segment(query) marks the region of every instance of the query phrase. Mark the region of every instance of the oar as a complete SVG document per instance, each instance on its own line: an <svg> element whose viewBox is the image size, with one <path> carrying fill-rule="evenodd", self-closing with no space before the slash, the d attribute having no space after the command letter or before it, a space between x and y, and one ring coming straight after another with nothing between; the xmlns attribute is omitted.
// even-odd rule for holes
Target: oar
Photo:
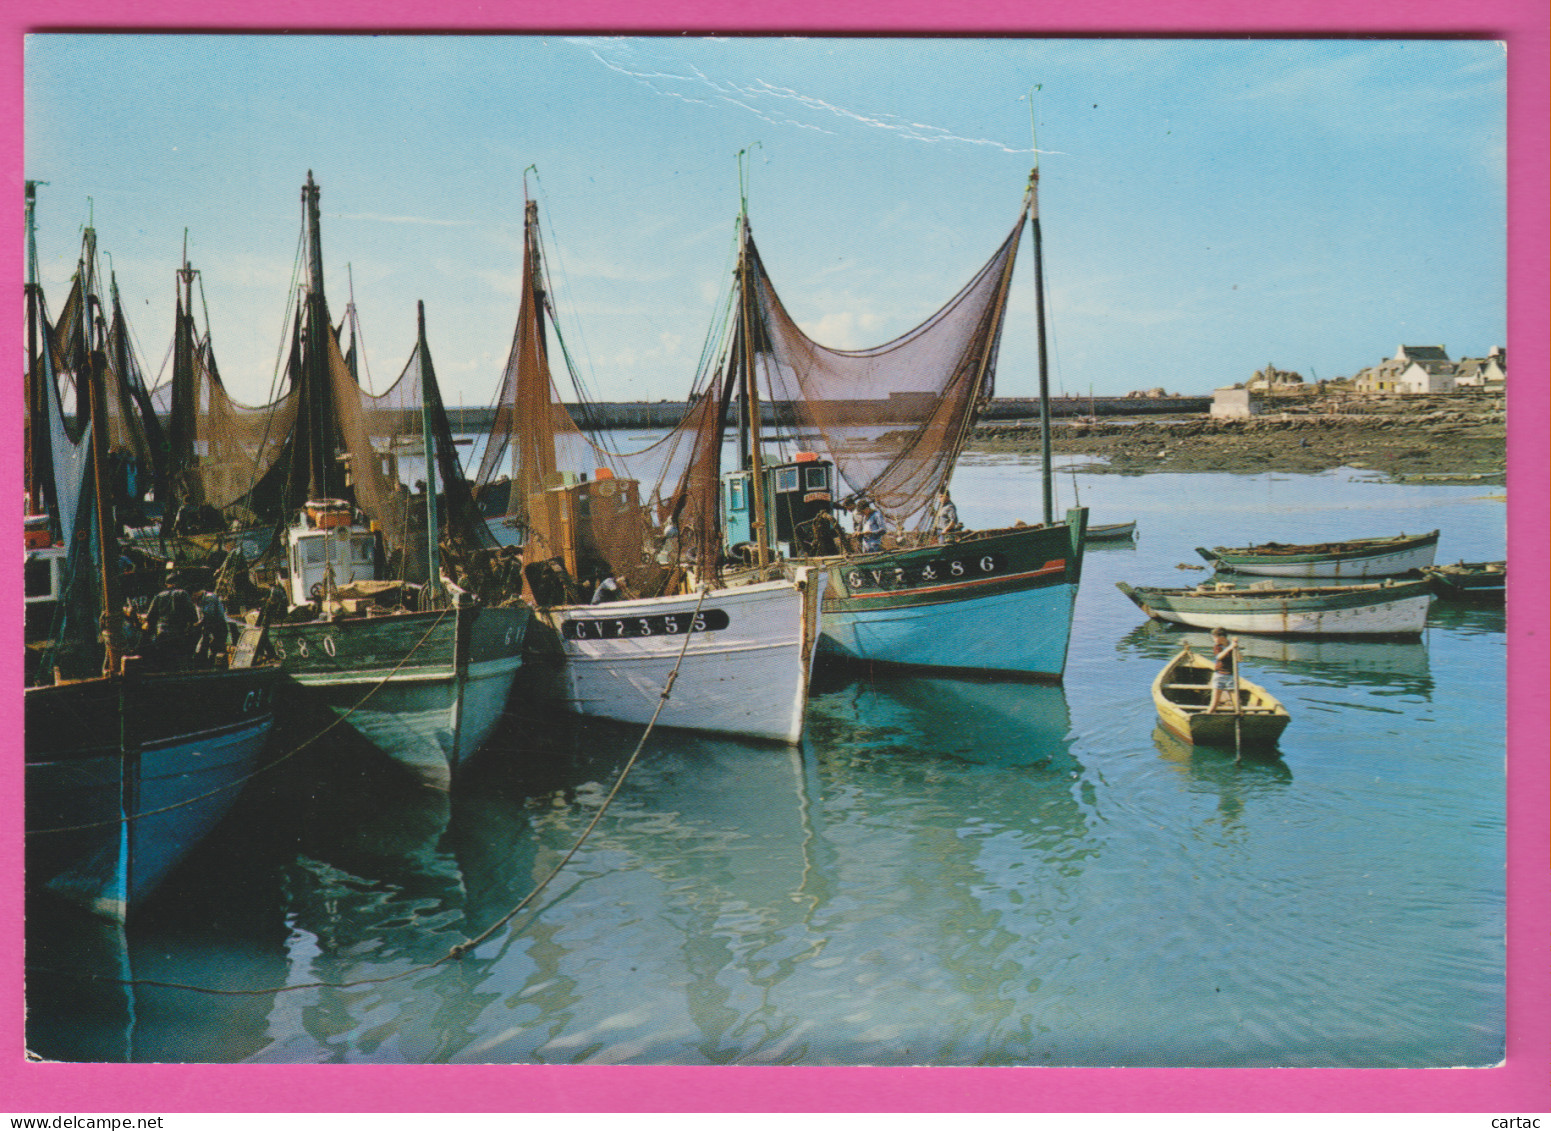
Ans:
<svg viewBox="0 0 1551 1131"><path fill-rule="evenodd" d="M1237 638L1233 638L1231 643L1232 651L1233 694L1235 711L1235 761L1240 762L1242 757L1241 746L1242 706L1240 696L1238 646Z"/></svg>

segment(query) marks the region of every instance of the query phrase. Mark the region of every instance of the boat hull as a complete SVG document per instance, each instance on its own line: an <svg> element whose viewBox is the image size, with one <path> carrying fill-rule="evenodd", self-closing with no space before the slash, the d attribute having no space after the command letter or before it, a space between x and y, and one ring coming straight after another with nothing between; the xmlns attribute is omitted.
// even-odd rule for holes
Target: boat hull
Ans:
<svg viewBox="0 0 1551 1131"><path fill-rule="evenodd" d="M1085 542L1126 541L1134 539L1137 524L1133 521L1128 523L1104 524L1087 527L1084 537Z"/></svg>
<svg viewBox="0 0 1551 1131"><path fill-rule="evenodd" d="M1064 523L991 532L943 545L849 557L830 565L830 588L823 606L825 648L853 661L928 669L1000 672L1057 681L1064 673L1076 593L1081 572L1084 511L1073 511Z"/></svg>
<svg viewBox="0 0 1551 1131"><path fill-rule="evenodd" d="M678 675L657 722L662 726L789 743L800 741L818 630L818 612L826 582L823 570L796 568L796 581L766 582L711 590L702 601L698 594L545 609L538 614L548 630L530 658L550 668L550 693L577 714L645 725L654 717L670 674L678 665ZM685 629L698 617L686 649Z"/></svg>
<svg viewBox="0 0 1551 1131"><path fill-rule="evenodd" d="M1253 553L1257 546L1242 550L1198 548L1197 552L1221 571L1261 576L1297 578L1359 579L1398 576L1433 565L1440 532L1434 531L1424 536L1352 541L1346 544L1350 549L1330 552L1263 554Z"/></svg>
<svg viewBox="0 0 1551 1131"><path fill-rule="evenodd" d="M144 673L29 689L25 694L27 845L27 886L48 892L110 920L123 922L228 812L252 772L273 725L278 668L267 666L238 670Z"/></svg>
<svg viewBox="0 0 1551 1131"><path fill-rule="evenodd" d="M1394 636L1419 635L1425 626L1431 596L1426 582L1316 589L1216 590L1169 590L1133 588L1120 582L1119 587L1147 614L1156 619L1201 628L1223 628L1227 631L1271 635Z"/></svg>
<svg viewBox="0 0 1551 1131"><path fill-rule="evenodd" d="M1453 566L1435 567L1423 570L1435 595L1441 598L1489 603L1504 603L1506 594L1506 570L1504 562L1489 563L1463 563Z"/></svg>
<svg viewBox="0 0 1551 1131"><path fill-rule="evenodd" d="M448 788L454 770L482 745L498 724L523 661L523 649L532 614L525 606L491 607L462 604L447 610L270 626L270 641L288 676L314 705L320 705L375 746L433 786Z"/></svg>

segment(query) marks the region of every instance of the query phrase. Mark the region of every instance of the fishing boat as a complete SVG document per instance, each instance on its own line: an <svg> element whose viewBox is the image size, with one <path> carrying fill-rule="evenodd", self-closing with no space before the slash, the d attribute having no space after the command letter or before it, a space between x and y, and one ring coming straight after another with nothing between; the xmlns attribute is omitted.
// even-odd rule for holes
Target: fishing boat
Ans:
<svg viewBox="0 0 1551 1131"><path fill-rule="evenodd" d="M823 608L824 645L829 652L860 663L955 671L991 671L1058 682L1064 672L1075 597L1081 574L1087 511L1079 506L1055 518L1051 478L1050 414L1036 170L1032 171L1017 222L995 253L968 284L931 318L890 343L860 351L830 349L804 335L779 299L754 244L745 206L739 221L740 253L729 336L754 376L744 381L738 417L757 430L763 400L782 406L805 449L759 473L747 459L725 477L723 504L726 526L724 550L762 562L765 552L812 562L829 573ZM975 532L936 528L937 507L980 410L993 394L996 359L1018 247L1026 224L1031 229L1039 338L1043 471L1043 522ZM819 535L821 522L838 533L834 510L848 502L874 508L884 528L877 540ZM852 442L858 425L878 430L864 445Z"/></svg>
<svg viewBox="0 0 1551 1131"><path fill-rule="evenodd" d="M41 289L29 283L28 356L38 371L29 377L25 418L26 507L25 615L24 630L31 661L37 648L47 646L62 598L69 553L64 538L87 466L87 445L78 442L87 411L85 397L89 360L97 353L103 386L102 428L107 447L105 492L115 530L141 519L146 494L156 481L157 455L163 446L160 425L132 349L115 277L110 271L108 299L101 292L96 230L89 222L83 231L79 257L69 293L57 321L50 323ZM147 591L139 584L140 578L126 573L119 578L126 597L132 598L161 587L159 562ZM73 396L73 410L65 409L64 396ZM73 411L75 426L65 423L68 411ZM56 413L49 399L61 401Z"/></svg>
<svg viewBox="0 0 1551 1131"><path fill-rule="evenodd" d="M1303 636L1261 636L1245 634L1238 637L1240 656L1246 661L1296 678L1304 686L1343 686L1373 688L1430 699L1435 689L1427 644L1423 638ZM1205 630L1193 630L1158 620L1145 620L1121 639L1120 647L1144 657L1167 660L1182 646L1192 646L1210 655L1211 637Z"/></svg>
<svg viewBox="0 0 1551 1131"><path fill-rule="evenodd" d="M29 474L53 479L47 491L35 482L28 491L51 500L52 519L69 551L51 638L24 698L27 887L54 895L113 921L125 921L228 812L252 772L273 724L277 665L249 665L241 654L219 668L160 670L130 653L119 627L123 598L118 582L117 528L113 520L104 385L108 359L100 348L89 351L75 381L85 397L82 431L72 440L64 426L49 341L32 334L42 352L30 357L28 405L50 419L29 422L29 435L51 435L56 442L48 460L29 461ZM29 320L43 320L32 233L35 187L28 183ZM77 493L69 506L57 506L70 490Z"/></svg>
<svg viewBox="0 0 1551 1131"><path fill-rule="evenodd" d="M1357 578L1398 576L1432 565L1440 532L1436 529L1428 534L1307 544L1285 544L1273 542L1238 548L1197 548L1197 553L1220 571L1266 576L1302 578Z"/></svg>
<svg viewBox="0 0 1551 1131"><path fill-rule="evenodd" d="M1116 586L1151 618L1202 628L1223 627L1226 631L1278 635L1419 635L1425 626L1431 596L1428 581L1387 581L1381 583L1322 587L1276 588L1265 582L1244 589L1229 583L1210 582L1192 589L1135 588L1121 581Z"/></svg>
<svg viewBox="0 0 1551 1131"><path fill-rule="evenodd" d="M247 413L186 423L177 435L210 437L182 467L185 480L204 477L190 497L215 498L281 531L282 560L257 572L275 578L267 601L261 592L243 619L266 626L269 644L306 706L344 723L432 787L447 788L458 765L478 750L500 719L521 664L531 612L519 602L497 603L478 599L443 570L442 544L472 540L477 522L441 400L427 339L424 304L418 306L416 347L398 379L378 396L362 390L333 326L323 285L319 188L309 173L303 192L306 273L290 312L289 393L271 407L267 432L285 437L254 466L254 479L243 485L229 474L234 457L251 448L256 421ZM203 375L202 390L211 390L210 371L191 360L175 371ZM219 401L214 397L178 397L192 407Z"/></svg>
<svg viewBox="0 0 1551 1131"><path fill-rule="evenodd" d="M1211 682L1214 671L1212 661L1194 652L1187 644L1159 673L1152 683L1152 696L1163 728L1194 746L1258 749L1273 748L1291 720L1287 709L1265 689L1235 674L1236 705L1209 712L1212 695Z"/></svg>
<svg viewBox="0 0 1551 1131"><path fill-rule="evenodd" d="M1452 565L1427 567L1421 571L1431 585L1434 595L1444 599L1502 603L1505 599L1506 577L1506 561L1466 563L1462 561Z"/></svg>
<svg viewBox="0 0 1551 1131"><path fill-rule="evenodd" d="M201 566L229 551L238 551L250 563L274 549L284 522L285 477L293 470L289 459L304 385L297 379L302 368L294 356L286 390L270 405L250 406L233 399L221 378L208 325L202 332L196 324L194 286L204 275L189 263L186 251L177 272L171 380L153 391L152 400L167 421L156 493L161 515L157 524L137 532L137 543L155 548L183 564ZM353 326L353 304L346 319Z"/></svg>
<svg viewBox="0 0 1551 1131"><path fill-rule="evenodd" d="M801 738L826 574L806 564L765 561L754 569L723 568L717 500L721 452L738 361L727 358L699 375L690 413L664 440L637 454L610 451L587 436L564 406L550 368L546 329L548 283L534 200L526 202L522 295L514 340L497 400L495 421L478 476L478 494L495 542L520 540L524 594L537 610L528 656L539 692L578 714L603 718L792 743ZM758 467L759 444L750 457Z"/></svg>
<svg viewBox="0 0 1551 1131"><path fill-rule="evenodd" d="M1126 541L1134 540L1136 533L1136 521L1124 523L1090 525L1086 529L1084 535L1084 542L1097 542Z"/></svg>

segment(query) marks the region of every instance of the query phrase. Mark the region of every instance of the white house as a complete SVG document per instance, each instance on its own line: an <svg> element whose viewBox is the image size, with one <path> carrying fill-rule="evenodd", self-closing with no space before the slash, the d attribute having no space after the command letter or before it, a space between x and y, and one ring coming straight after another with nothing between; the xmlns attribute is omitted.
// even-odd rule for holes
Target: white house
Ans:
<svg viewBox="0 0 1551 1131"><path fill-rule="evenodd" d="M1485 358L1462 358L1456 367L1455 384L1459 387L1495 387L1501 389L1505 381L1506 359L1505 347L1494 345Z"/></svg>
<svg viewBox="0 0 1551 1131"><path fill-rule="evenodd" d="M1355 387L1363 392L1444 393L1455 388L1455 363L1450 361L1443 346L1410 346L1401 344L1394 356L1373 367L1360 371L1355 378Z"/></svg>

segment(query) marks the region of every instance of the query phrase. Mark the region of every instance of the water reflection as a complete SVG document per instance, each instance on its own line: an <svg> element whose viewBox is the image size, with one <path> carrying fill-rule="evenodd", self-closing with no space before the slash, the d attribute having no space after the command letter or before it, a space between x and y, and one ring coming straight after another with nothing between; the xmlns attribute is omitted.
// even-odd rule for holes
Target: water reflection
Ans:
<svg viewBox="0 0 1551 1131"><path fill-rule="evenodd" d="M943 678L890 673L873 676L838 665L823 669L810 704L808 746L831 754L836 746L858 759L872 752L926 758L941 756L984 766L1038 766L1074 775L1079 769L1071 751L1071 719L1063 687L994 678Z"/></svg>
<svg viewBox="0 0 1551 1131"><path fill-rule="evenodd" d="M1468 635L1479 635L1505 632L1507 615L1505 606L1463 601L1434 600L1430 607L1427 624L1429 629L1442 629Z"/></svg>
<svg viewBox="0 0 1551 1131"><path fill-rule="evenodd" d="M1292 782L1293 772L1275 753L1236 759L1233 750L1193 746L1158 725L1152 733L1153 742L1160 756L1183 777L1191 791L1216 797L1216 817L1226 829L1241 828L1247 805L1252 799L1276 793Z"/></svg>
<svg viewBox="0 0 1551 1131"><path fill-rule="evenodd" d="M1255 679L1253 667L1300 676L1322 686L1366 688L1387 694L1414 695L1430 701L1434 691L1427 643L1422 639L1382 640L1295 638L1241 634L1239 638L1247 678ZM1116 650L1154 659L1162 666L1187 643L1198 652L1210 655L1210 633L1149 620L1122 636Z"/></svg>
<svg viewBox="0 0 1551 1131"><path fill-rule="evenodd" d="M1138 540L1130 538L1089 541L1084 542L1084 556L1091 554L1134 553L1138 551Z"/></svg>
<svg viewBox="0 0 1551 1131"><path fill-rule="evenodd" d="M244 798L193 857L171 873L127 930L38 895L27 904L27 1040L29 1049L47 1059L94 1062L230 1062L245 1059L267 1046L266 1020L277 995L251 992L283 984L286 972L279 888L272 869L274 840L260 826L249 828L259 811L252 798Z"/></svg>

